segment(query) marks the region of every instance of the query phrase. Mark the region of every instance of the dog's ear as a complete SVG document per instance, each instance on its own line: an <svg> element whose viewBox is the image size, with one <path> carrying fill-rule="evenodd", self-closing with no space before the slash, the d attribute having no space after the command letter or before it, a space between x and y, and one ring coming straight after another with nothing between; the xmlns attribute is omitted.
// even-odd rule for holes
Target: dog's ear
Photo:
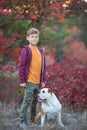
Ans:
<svg viewBox="0 0 87 130"><path fill-rule="evenodd" d="M52 96L52 89L50 88L48 88L48 94L49 92Z"/></svg>

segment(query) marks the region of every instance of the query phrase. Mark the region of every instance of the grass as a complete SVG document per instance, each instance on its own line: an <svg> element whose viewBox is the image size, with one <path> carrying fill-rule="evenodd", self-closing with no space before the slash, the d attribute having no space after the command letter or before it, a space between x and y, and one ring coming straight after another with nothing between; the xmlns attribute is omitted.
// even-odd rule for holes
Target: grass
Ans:
<svg viewBox="0 0 87 130"><path fill-rule="evenodd" d="M49 121L48 120L48 124L47 122L43 128L41 128L37 125L39 124L35 124L31 127L26 130L87 130L87 111L83 112L75 112L72 110L66 109L68 108L63 108L62 115L62 120L65 126L64 128L60 128L57 124L55 120L53 119ZM4 104L6 105L3 106L3 109L0 113L1 117L0 115L0 130L21 130L20 125L19 127L20 121L20 119L18 114L17 111L21 109L20 108L19 106L17 107L13 107L9 105ZM29 116L29 113L28 114Z"/></svg>

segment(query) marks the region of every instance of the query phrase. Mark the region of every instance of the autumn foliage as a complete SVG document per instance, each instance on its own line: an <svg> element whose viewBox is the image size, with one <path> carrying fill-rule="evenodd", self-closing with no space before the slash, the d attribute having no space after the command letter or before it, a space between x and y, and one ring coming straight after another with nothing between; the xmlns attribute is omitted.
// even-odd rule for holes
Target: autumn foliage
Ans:
<svg viewBox="0 0 87 130"><path fill-rule="evenodd" d="M56 63L53 65L51 65L47 66L46 81L46 87L52 88L52 89L59 99L63 105L69 108L80 111L83 110L87 109L87 67L81 67L79 66L77 61L75 60L66 60L64 64Z"/></svg>
<svg viewBox="0 0 87 130"><path fill-rule="evenodd" d="M39 29L42 23L44 22L41 21L49 20L51 21L56 18L60 24L61 23L65 20L65 12L69 12L68 14L78 14L77 7L72 5L81 4L79 5L83 5L82 4L81 0L76 1L76 3L77 4L74 4L75 1L72 0L72 1L69 5L68 11L61 5L65 4L63 2L67 3L68 0L44 0L37 0L39 1L31 0L27 1L27 0L22 1L14 0L1 0L0 3L0 64L1 62L0 69L0 79L1 77L0 86L0 100L5 101L3 100L7 100L3 98L8 98L9 101L11 99L9 98L17 97L18 93L17 87L15 83L14 79L10 79L10 81L3 76L3 72L5 72L8 76L10 72L10 75L14 73L16 69L12 68L14 67L8 64L6 67L6 65L10 60L15 61L16 65L18 65L18 59L21 49L21 47L25 44L25 40L26 30L33 25L35 25L35 21L37 24ZM67 107L72 108L75 110L83 110L87 109L87 67L83 66L79 66L77 61L73 59L77 59L82 63L87 65L87 51L82 43L78 44L76 40L69 45L67 45L64 49L64 56L72 59L72 60L71 61L67 60L63 64L57 63L50 65L47 66L46 77L46 87L48 87L52 88L55 93L58 97L63 105ZM84 10L80 11L79 11L82 15L82 11L84 14L85 8ZM83 6L80 6L82 10ZM80 9L79 7L78 10ZM46 37L44 40L45 41ZM5 63L5 68L4 66ZM84 5L84 1L83 4Z"/></svg>
<svg viewBox="0 0 87 130"><path fill-rule="evenodd" d="M64 54L65 58L74 59L78 59L79 63L80 64L87 65L87 50L85 46L84 42L77 40L73 40L71 43L71 44L65 46L64 49Z"/></svg>
<svg viewBox="0 0 87 130"><path fill-rule="evenodd" d="M63 9L62 5L64 1L50 0L44 0L46 1L42 0L36 1L37 0L32 0L26 1L28 0L20 1L20 2L16 0L12 0L8 1L3 0L3 1L1 0L0 3L1 7L0 8L0 13L4 15L8 14L10 15L14 15L16 19L17 18L22 18L26 17L32 20L34 20L46 18L50 16L51 17L59 17L60 19Z"/></svg>
<svg viewBox="0 0 87 130"><path fill-rule="evenodd" d="M47 65L46 70L46 87L51 88L53 91L57 96L61 102L63 106L70 108L77 111L83 111L87 109L87 67L83 67L78 64L78 61L74 60L66 60L63 64L59 63L55 63L52 65ZM0 81L1 85L0 98L0 100L5 101L10 101L8 100L13 99L20 103L21 100L23 95L19 95L21 94L18 89L18 84L17 80L19 79L14 80L12 76L9 79L9 80L2 76L2 80ZM14 68L11 67L13 66L8 66L5 68L5 72L8 74L9 74L8 72L14 73ZM0 68L1 70L4 68ZM10 79L10 83L9 81Z"/></svg>
<svg viewBox="0 0 87 130"><path fill-rule="evenodd" d="M32 0L27 1L27 0L22 1L14 0L7 1L5 0L1 0L0 3L0 38L0 54L1 62L2 62L7 59L6 58L7 54L10 60L16 60L16 64L17 64L17 60L19 55L20 49L25 43L26 45L26 32L28 28L34 26L34 28L37 24L37 28L41 28L40 27L43 22L41 21L47 20L51 20L56 18L61 20L59 21L62 22L64 18L63 19L64 15L62 4L62 2L60 2L52 0L42 0L38 1ZM3 57L3 61L2 59Z"/></svg>

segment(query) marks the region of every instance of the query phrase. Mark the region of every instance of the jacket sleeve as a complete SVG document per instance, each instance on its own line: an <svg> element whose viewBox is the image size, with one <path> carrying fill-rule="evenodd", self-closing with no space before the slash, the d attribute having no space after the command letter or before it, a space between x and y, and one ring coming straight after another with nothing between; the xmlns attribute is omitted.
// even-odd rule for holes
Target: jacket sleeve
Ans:
<svg viewBox="0 0 87 130"><path fill-rule="evenodd" d="M43 68L44 66L43 73L43 82L45 82L46 78L46 60L44 56L44 64Z"/></svg>
<svg viewBox="0 0 87 130"><path fill-rule="evenodd" d="M26 83L25 76L25 65L27 60L26 57L27 59L26 52L27 54L26 48L23 48L21 51L20 57L19 58L18 71L19 83Z"/></svg>

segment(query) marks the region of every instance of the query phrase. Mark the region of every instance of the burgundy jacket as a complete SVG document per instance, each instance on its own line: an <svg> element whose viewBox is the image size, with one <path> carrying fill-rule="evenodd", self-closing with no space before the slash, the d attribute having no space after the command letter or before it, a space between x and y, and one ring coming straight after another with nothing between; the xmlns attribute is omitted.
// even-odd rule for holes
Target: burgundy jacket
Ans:
<svg viewBox="0 0 87 130"><path fill-rule="evenodd" d="M32 53L30 48L26 45L23 49L22 48L21 54L19 58L18 73L19 79L19 83L26 83L27 81L28 76L30 68L30 65L32 57ZM41 76L41 80L40 78L41 83L44 82L45 82L45 61L44 52L43 48L40 48L39 51L41 52L42 58L42 63ZM37 62L36 60L35 62Z"/></svg>

